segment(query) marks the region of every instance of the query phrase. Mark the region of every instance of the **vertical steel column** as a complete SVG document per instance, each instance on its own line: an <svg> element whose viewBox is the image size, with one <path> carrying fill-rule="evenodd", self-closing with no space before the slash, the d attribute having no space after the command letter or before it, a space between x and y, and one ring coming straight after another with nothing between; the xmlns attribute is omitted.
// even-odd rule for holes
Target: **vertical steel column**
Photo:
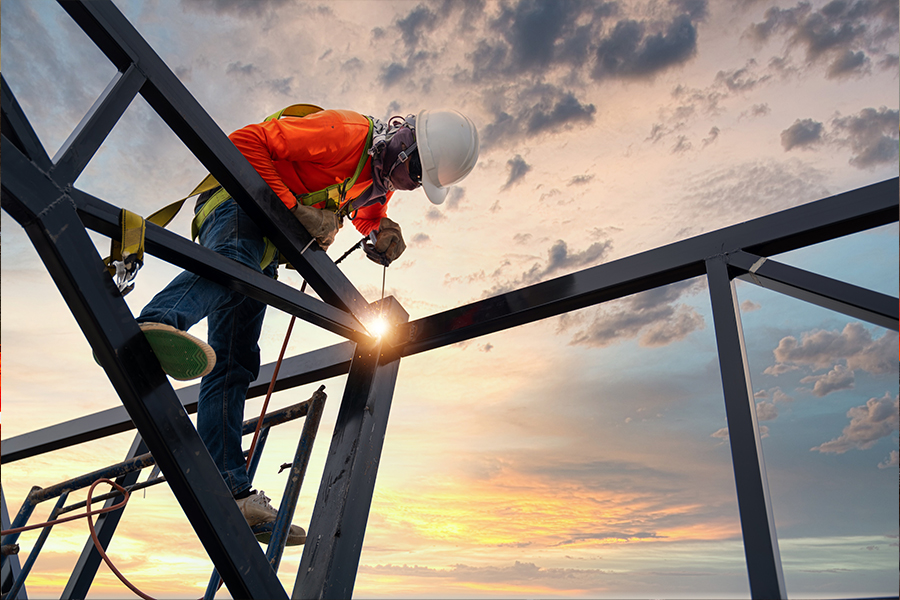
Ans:
<svg viewBox="0 0 900 600"><path fill-rule="evenodd" d="M82 551L64 590L61 595L62 600L86 598L95 575L102 559L90 535L89 535ZM107 549L124 512L125 508L98 515L95 527L97 535L103 549ZM141 436L137 433L126 457L126 461L146 453L149 451ZM137 470L126 474L116 479L116 483L126 488L137 483L141 471ZM104 509L119 502L121 498L108 498L104 504Z"/></svg>
<svg viewBox="0 0 900 600"><path fill-rule="evenodd" d="M729 274L725 256L716 256L707 260L706 264L724 395L729 435L745 553L752 598L770 600L787 598L767 483L764 461L740 317L740 309L734 284Z"/></svg>
<svg viewBox="0 0 900 600"><path fill-rule="evenodd" d="M326 396L324 392L325 385L321 385L313 395L310 407L305 419L304 425L290 470L280 504L277 517L273 525L273 531L267 549L266 556L277 573L293 518L302 484L304 479L324 407Z"/></svg>
<svg viewBox="0 0 900 600"><path fill-rule="evenodd" d="M388 341L380 340L368 349L358 346L352 361L312 518L293 593L291 598L351 598L370 508L400 360L395 354L387 358L382 350L388 350ZM392 324L407 322L408 316L393 298L386 298L385 313Z"/></svg>

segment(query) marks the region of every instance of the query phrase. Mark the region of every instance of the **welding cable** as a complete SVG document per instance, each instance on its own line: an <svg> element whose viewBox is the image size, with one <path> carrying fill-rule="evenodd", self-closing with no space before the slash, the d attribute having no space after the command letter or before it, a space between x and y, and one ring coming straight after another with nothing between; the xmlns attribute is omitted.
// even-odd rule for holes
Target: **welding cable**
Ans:
<svg viewBox="0 0 900 600"><path fill-rule="evenodd" d="M108 482L125 494L122 501L114 505L107 507L94 510L89 509L84 513L61 518L55 520L7 530L0 531L0 536L4 537L8 535L51 526L75 520L81 518L90 517L110 512L124 507L128 500L130 492L113 482ZM101 481L110 481L102 479L94 483L94 485Z"/></svg>

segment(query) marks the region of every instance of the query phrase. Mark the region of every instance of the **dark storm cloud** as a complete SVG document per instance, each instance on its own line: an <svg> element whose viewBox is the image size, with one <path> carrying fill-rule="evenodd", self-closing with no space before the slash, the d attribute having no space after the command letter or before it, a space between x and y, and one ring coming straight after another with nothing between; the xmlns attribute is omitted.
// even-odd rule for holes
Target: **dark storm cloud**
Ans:
<svg viewBox="0 0 900 600"><path fill-rule="evenodd" d="M898 138L900 138L900 111L880 107L880 109L868 108L864 109L857 114L845 117L839 116L832 119L830 130L826 130L824 124L810 119L797 120L792 126L782 132L781 139L784 150L788 151L796 147L807 148L823 143L833 146L849 147L852 153L849 163L858 168L869 168L896 162L898 155Z"/></svg>
<svg viewBox="0 0 900 600"><path fill-rule="evenodd" d="M854 52L848 49L830 65L826 73L827 77L831 79L839 78L846 75L862 73L871 61L863 51Z"/></svg>
<svg viewBox="0 0 900 600"><path fill-rule="evenodd" d="M839 143L849 145L854 154L849 164L862 168L867 168L881 164L896 163L898 156L898 137L900 137L900 111L883 107L877 110L873 108L866 108L856 115L835 118L832 122L832 130Z"/></svg>
<svg viewBox="0 0 900 600"><path fill-rule="evenodd" d="M397 37L403 40L402 49L381 66L381 82L387 88L402 80L415 82L421 73L432 73L443 51L432 44L427 34L456 20L459 36L467 38L471 50L453 77L463 85L475 83L481 91L481 102L491 118L483 130L482 142L485 150L503 143L524 140L536 135L594 123L597 107L579 97L577 90L591 79L651 77L694 56L697 46L697 23L707 16L707 0L672 0L660 8L660 18L640 20L620 18L623 5L616 1L602 3L575 1L520 0L501 4L493 17L475 4L461 4L449 1L442 4L419 5L394 21ZM391 37L391 30L372 31L382 41ZM411 64L415 55L423 57L416 67Z"/></svg>
<svg viewBox="0 0 900 600"><path fill-rule="evenodd" d="M827 73L828 77L841 77L853 73L862 75L868 67L870 54L883 55L896 47L895 39L898 29L900 10L895 0L834 0L816 11L809 2L801 2L791 8L774 7L767 10L762 21L751 25L745 33L751 38L763 43L776 34L785 34L790 45L804 49L808 61L830 61Z"/></svg>
<svg viewBox="0 0 900 600"><path fill-rule="evenodd" d="M205 12L226 15L237 16L243 18L261 16L271 11L279 10L294 4L296 0L255 0L251 2L244 0L183 0L183 7L198 12Z"/></svg>
<svg viewBox="0 0 900 600"><path fill-rule="evenodd" d="M483 148L490 148L502 142L518 140L542 133L567 129L578 123L591 124L597 109L593 104L582 104L572 93L548 84L540 84L523 89L517 94L516 103L519 107L515 115L502 111L497 111L493 121L484 127L482 134Z"/></svg>
<svg viewBox="0 0 900 600"><path fill-rule="evenodd" d="M822 123L809 119L798 120L787 129L781 132L781 143L786 152L798 147L805 148L820 143L822 139L824 128Z"/></svg>
<svg viewBox="0 0 900 600"><path fill-rule="evenodd" d="M663 31L649 34L647 24L632 20L620 21L608 37L601 40L596 52L596 62L591 75L597 80L613 77L632 78L651 76L672 66L684 63L697 53L697 30L689 14L678 15Z"/></svg>
<svg viewBox="0 0 900 600"><path fill-rule="evenodd" d="M503 189L508 189L514 184L520 181L532 168L519 154L506 162L510 172L507 182L504 184Z"/></svg>

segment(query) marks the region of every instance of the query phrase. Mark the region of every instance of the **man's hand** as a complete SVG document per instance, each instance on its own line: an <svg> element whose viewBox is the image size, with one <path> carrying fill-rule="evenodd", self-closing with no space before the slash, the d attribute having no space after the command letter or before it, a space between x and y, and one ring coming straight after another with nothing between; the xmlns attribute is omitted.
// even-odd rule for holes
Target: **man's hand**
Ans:
<svg viewBox="0 0 900 600"><path fill-rule="evenodd" d="M303 205L301 202L297 202L296 206L290 210L298 220L307 230L312 237L315 238L323 250L327 250L333 242L338 231L342 225L341 221L337 215L331 211L318 209Z"/></svg>
<svg viewBox="0 0 900 600"><path fill-rule="evenodd" d="M388 218L382 218L379 228L375 234L376 238L374 244L370 243L364 244L364 250L368 258L378 264L387 266L401 255L406 248L405 242L403 240L400 227L397 223Z"/></svg>

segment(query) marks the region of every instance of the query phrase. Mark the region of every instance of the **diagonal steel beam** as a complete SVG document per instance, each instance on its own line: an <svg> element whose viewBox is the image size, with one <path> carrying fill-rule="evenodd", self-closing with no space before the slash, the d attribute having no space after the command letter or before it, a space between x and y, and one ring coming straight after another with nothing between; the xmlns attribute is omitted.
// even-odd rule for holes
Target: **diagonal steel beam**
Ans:
<svg viewBox="0 0 900 600"><path fill-rule="evenodd" d="M875 184L671 244L419 319L397 327L393 351L400 356L407 356L644 291L705 274L707 257L740 250L765 255L784 252L897 221L898 178Z"/></svg>
<svg viewBox="0 0 900 600"><path fill-rule="evenodd" d="M234 146L208 114L112 2L108 0L98 0L90 2L61 0L60 4L121 72L134 64L147 80L141 90L141 94L181 140L263 230L269 238L325 302L350 313L363 323L369 316L368 303L321 249L314 244L306 253L301 252L311 239L308 233L291 214L278 197Z"/></svg>
<svg viewBox="0 0 900 600"><path fill-rule="evenodd" d="M14 94L4 77L0 73L0 92L2 96L0 103L2 107L2 134L10 139L14 146L19 149L22 153L40 169L47 171L52 167L52 162L18 102Z"/></svg>
<svg viewBox="0 0 900 600"><path fill-rule="evenodd" d="M2 180L2 205L24 228L80 327L102 363L112 384L166 477L170 487L207 552L235 597L286 598L286 593L261 551L247 551L259 547L197 432L182 407L123 299L119 296L77 215L74 203L51 179L32 179L26 170L4 169ZM2 147L3 161L16 149L4 136Z"/></svg>
<svg viewBox="0 0 900 600"><path fill-rule="evenodd" d="M743 280L828 309L836 311L889 329L898 330L898 308L900 302L897 298L797 268L746 252L739 251L726 255L728 265L738 272L738 278Z"/></svg>
<svg viewBox="0 0 900 600"><path fill-rule="evenodd" d="M787 598L769 492L746 351L736 291L724 255L713 257L707 261L708 278L725 404L728 429L746 561L752 598L763 600Z"/></svg>
<svg viewBox="0 0 900 600"><path fill-rule="evenodd" d="M57 153L53 160L54 165L51 171L54 178L62 184L73 183L84 169L130 104L146 80L135 65L130 65L124 73L118 72Z"/></svg>

